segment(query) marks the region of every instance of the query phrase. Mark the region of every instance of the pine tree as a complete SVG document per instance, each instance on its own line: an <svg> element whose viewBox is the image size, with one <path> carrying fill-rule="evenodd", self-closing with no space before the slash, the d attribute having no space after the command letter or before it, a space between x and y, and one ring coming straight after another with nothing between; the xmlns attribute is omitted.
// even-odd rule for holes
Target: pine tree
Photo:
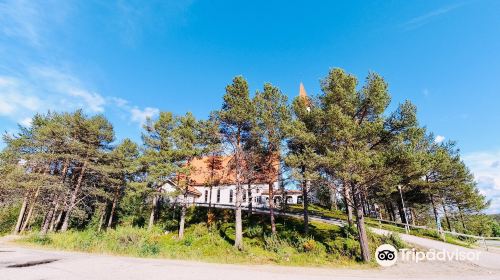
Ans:
<svg viewBox="0 0 500 280"><path fill-rule="evenodd" d="M221 127L221 133L227 146L231 150L232 156L231 164L234 168L236 180L235 184L236 186L235 225L235 247L242 251L243 247L243 237L242 218L241 214L242 194L244 146L249 136L249 132L251 128L252 121L255 117L255 110L249 95L248 83L243 77L239 76L234 78L232 84L226 87L226 92L223 98L224 100L221 110L217 113Z"/></svg>
<svg viewBox="0 0 500 280"><path fill-rule="evenodd" d="M275 186L274 185L280 177L281 165L281 157L282 147L284 143L291 118L290 110L287 104L287 98L278 88L266 83L262 92L257 92L253 100L255 108L256 124L253 128L254 132L252 134L257 136L258 151L261 155L262 162L265 163L261 167L265 174L268 180L269 192L269 204L270 218L272 233L276 234L276 229L274 213L274 200L273 195ZM283 199L287 199L286 198L282 192Z"/></svg>
<svg viewBox="0 0 500 280"><path fill-rule="evenodd" d="M176 175L180 178L178 186L183 197L181 208L181 214L179 226L179 239L183 239L184 235L185 220L187 208L187 198L190 185L191 184L190 175L194 171L191 163L195 158L201 156L203 152L203 144L201 136L201 129L200 124L189 111L185 116L179 117L177 119L177 124L173 130L172 133L175 148L173 150L173 157L175 161L177 171Z"/></svg>
<svg viewBox="0 0 500 280"><path fill-rule="evenodd" d="M161 194L160 187L165 180L174 176L177 170L175 165L174 150L175 143L174 142L173 130L176 124L176 120L171 112L161 112L158 119L154 121L149 119L144 127L145 131L142 136L145 148L142 156L139 160L142 166L142 170L146 175L143 183L147 185L148 189L148 196L152 205L147 229L151 230L154 224L156 215L159 198Z"/></svg>
<svg viewBox="0 0 500 280"><path fill-rule="evenodd" d="M390 101L386 82L378 74L370 73L366 79L365 85L359 90L356 89L358 79L339 69L333 69L322 82L322 89L323 93L320 97L320 107L324 112L321 132L316 136L322 140L321 146L326 147L325 154L330 169L335 171L335 176L342 179L345 188L349 188L354 207L362 256L363 261L370 261L370 254L364 219L367 189L378 183L382 174L387 172L385 148L405 130L416 125L415 111L413 107L409 105L407 109L400 107L398 118L400 119L399 126L395 126L383 115Z"/></svg>

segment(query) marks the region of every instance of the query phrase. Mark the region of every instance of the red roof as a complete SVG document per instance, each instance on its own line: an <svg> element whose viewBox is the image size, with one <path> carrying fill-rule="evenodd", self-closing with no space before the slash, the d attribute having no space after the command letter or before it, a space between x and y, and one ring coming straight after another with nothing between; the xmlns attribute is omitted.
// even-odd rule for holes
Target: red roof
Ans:
<svg viewBox="0 0 500 280"><path fill-rule="evenodd" d="M230 185L236 183L235 160L233 156L211 156L194 159L189 163L192 168L190 177L190 186L219 185ZM270 164L262 163L261 167L253 169L251 175L245 168L246 164L243 160L242 165L244 178L241 178L241 183L246 183L247 181L246 177L252 177L252 183L262 183L277 182L279 167L279 162L276 157Z"/></svg>

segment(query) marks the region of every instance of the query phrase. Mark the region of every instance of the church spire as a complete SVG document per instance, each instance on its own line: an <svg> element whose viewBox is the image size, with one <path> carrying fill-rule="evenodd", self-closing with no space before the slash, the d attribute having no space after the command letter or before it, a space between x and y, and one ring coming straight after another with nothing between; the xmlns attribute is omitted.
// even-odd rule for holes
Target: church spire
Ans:
<svg viewBox="0 0 500 280"><path fill-rule="evenodd" d="M305 103L307 107L306 108L309 113L311 109L310 107L310 103L309 98L308 99L307 93L302 82L300 83L299 92L299 98Z"/></svg>
<svg viewBox="0 0 500 280"><path fill-rule="evenodd" d="M307 98L307 93L302 82L300 83L299 94L300 98L305 98L303 99Z"/></svg>

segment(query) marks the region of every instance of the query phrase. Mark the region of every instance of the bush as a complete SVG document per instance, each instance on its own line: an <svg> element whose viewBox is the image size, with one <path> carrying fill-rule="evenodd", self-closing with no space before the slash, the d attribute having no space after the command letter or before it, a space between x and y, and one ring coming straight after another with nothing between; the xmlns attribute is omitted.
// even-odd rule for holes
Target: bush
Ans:
<svg viewBox="0 0 500 280"><path fill-rule="evenodd" d="M350 238L338 238L333 241L330 241L328 245L330 246L330 251L329 253L335 254L339 254L342 256L350 258L355 258L359 259L360 255L361 257L361 252L358 241Z"/></svg>
<svg viewBox="0 0 500 280"><path fill-rule="evenodd" d="M259 225L254 225L256 226L251 226L247 227L245 231L245 235L250 238L253 238L262 236L264 232L263 227Z"/></svg>
<svg viewBox="0 0 500 280"><path fill-rule="evenodd" d="M407 247L406 243L405 243L397 233L392 233L388 236L383 237L383 242L389 244L393 245L395 248L399 249Z"/></svg>
<svg viewBox="0 0 500 280"><path fill-rule="evenodd" d="M20 204L8 207L2 207L0 210L0 236L10 233L14 228L16 223L20 208Z"/></svg>
<svg viewBox="0 0 500 280"><path fill-rule="evenodd" d="M276 235L272 235L268 236L264 236L264 246L266 250L274 252L278 252L284 249L285 248L292 248L293 246L286 240L281 238Z"/></svg>
<svg viewBox="0 0 500 280"><path fill-rule="evenodd" d="M50 237L46 235L40 235L36 234L31 236L30 236L28 240L36 244L43 245L48 245L52 243L52 241Z"/></svg>

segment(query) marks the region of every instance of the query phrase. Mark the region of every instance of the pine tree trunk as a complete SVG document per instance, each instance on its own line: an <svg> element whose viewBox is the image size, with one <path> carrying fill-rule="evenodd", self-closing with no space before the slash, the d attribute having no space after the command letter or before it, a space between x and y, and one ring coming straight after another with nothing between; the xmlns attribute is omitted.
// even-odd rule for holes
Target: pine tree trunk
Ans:
<svg viewBox="0 0 500 280"><path fill-rule="evenodd" d="M58 220L59 223L61 216L62 212L57 216L60 204L60 201L61 195L54 195L54 200L52 201L53 205L47 216L47 224L44 223L44 225L42 228L42 235L45 235L49 230L54 232L54 228L56 224L56 216ZM65 182L66 177L69 164L69 160L67 158L64 163L63 168L61 172L61 183L64 184Z"/></svg>
<svg viewBox="0 0 500 280"><path fill-rule="evenodd" d="M51 230L51 231L55 231L60 230L61 226L62 226L61 224L65 216L66 212L66 205L68 198L67 193L65 196L64 194L64 199L62 204L62 208L59 213Z"/></svg>
<svg viewBox="0 0 500 280"><path fill-rule="evenodd" d="M365 216L367 216L366 202L365 197L363 194L360 194L361 203L363 212L364 217Z"/></svg>
<svg viewBox="0 0 500 280"><path fill-rule="evenodd" d="M308 207L309 203L308 198L308 180L303 180L302 184L303 184L302 188L303 204L303 210L304 228L304 232L307 236L309 232L309 222Z"/></svg>
<svg viewBox="0 0 500 280"><path fill-rule="evenodd" d="M431 206L432 204L433 211L435 218L436 226L438 230L440 230L439 225L440 224L437 210L434 202L434 198L433 198L432 194L428 195L430 196Z"/></svg>
<svg viewBox="0 0 500 280"><path fill-rule="evenodd" d="M113 200L112 205L110 212L110 214L107 225L107 229L111 228L113 222L114 214L117 203L119 196L119 187L116 187Z"/></svg>
<svg viewBox="0 0 500 280"><path fill-rule="evenodd" d="M240 160L241 146L240 131L238 128L237 150L235 154L236 158L235 157L236 163L236 192L235 215L235 247L239 250L243 250L243 233L242 220L241 201L242 197L241 190L242 189L241 184L241 168L240 164L241 164Z"/></svg>
<svg viewBox="0 0 500 280"><path fill-rule="evenodd" d="M243 250L243 237L242 218L241 201L242 199L241 186L238 182L238 184L236 187L235 216L235 247L239 250Z"/></svg>
<svg viewBox="0 0 500 280"><path fill-rule="evenodd" d="M181 209L181 213L179 227L178 239L183 239L184 235L185 227L185 221L187 206L187 190L186 190L184 195L182 204Z"/></svg>
<svg viewBox="0 0 500 280"><path fill-rule="evenodd" d="M251 182L248 182L247 197L248 195L248 214L247 212L249 219L252 216L253 212L253 199L251 186Z"/></svg>
<svg viewBox="0 0 500 280"><path fill-rule="evenodd" d="M270 216L271 230L273 235L276 234L276 228L274 212L274 186L272 182L271 181L268 185L269 189L269 212Z"/></svg>
<svg viewBox="0 0 500 280"><path fill-rule="evenodd" d="M98 225L97 231L101 233L102 227L104 223L106 212L107 205L105 205L101 207L99 220Z"/></svg>
<svg viewBox="0 0 500 280"><path fill-rule="evenodd" d="M352 186L352 190L353 198L356 210L356 220L358 231L358 235L361 251L362 260L365 262L370 262L370 253L367 234L364 222L363 208L361 200L361 195L360 190L356 191L354 183Z"/></svg>
<svg viewBox="0 0 500 280"><path fill-rule="evenodd" d="M158 199L157 195L155 194L153 198L152 209L151 211L148 225L148 229L149 231L152 230L154 224L156 212L157 205Z"/></svg>
<svg viewBox="0 0 500 280"><path fill-rule="evenodd" d="M50 222L50 226L49 229L51 232L55 230L54 229L56 221L59 217L60 213L58 215L59 206L60 204L58 199L54 209L54 216L53 214L52 218ZM60 212L62 212L61 210Z"/></svg>
<svg viewBox="0 0 500 280"><path fill-rule="evenodd" d="M407 223L406 218L406 216L400 200L400 199L397 200L398 212L402 223L406 224Z"/></svg>
<svg viewBox="0 0 500 280"><path fill-rule="evenodd" d="M443 199L442 206L444 213L448 228L449 231L452 231L451 224L449 219L447 210Z"/></svg>
<svg viewBox="0 0 500 280"><path fill-rule="evenodd" d="M415 227L416 223L416 219L415 210L412 208L408 208L410 209L411 221L412 225L414 225Z"/></svg>
<svg viewBox="0 0 500 280"><path fill-rule="evenodd" d="M331 205L330 209L335 211L338 210L337 199L337 188L334 186L330 188L330 201Z"/></svg>
<svg viewBox="0 0 500 280"><path fill-rule="evenodd" d="M349 226L352 226L353 224L353 210L349 202L350 193L349 189L344 180L344 187L343 189L344 193L344 197L345 209L348 221Z"/></svg>
<svg viewBox="0 0 500 280"><path fill-rule="evenodd" d="M25 214L26 211L28 198L29 192L26 192L24 198L23 197L23 202L19 213L15 228L13 233L16 234L20 233L21 227Z"/></svg>
<svg viewBox="0 0 500 280"><path fill-rule="evenodd" d="M460 216L461 221L464 231L468 230L467 229L466 224L465 226L465 221L463 216L463 212L460 206L458 206L458 208Z"/></svg>
<svg viewBox="0 0 500 280"><path fill-rule="evenodd" d="M76 201L80 190L87 165L87 161L85 161L80 172L75 188L71 196L70 203L65 215L62 227L61 226L61 231L63 232L67 231L71 214L71 212L75 206L76 205Z"/></svg>
<svg viewBox="0 0 500 280"><path fill-rule="evenodd" d="M24 222L22 226L20 232L23 233L31 221L31 219L35 205L39 195L40 191L40 186L38 186L35 193L29 208L28 213Z"/></svg>
<svg viewBox="0 0 500 280"><path fill-rule="evenodd" d="M52 221L56 210L57 202L57 196L54 194L52 197L51 205L48 207L50 207L44 220L41 231L41 235L45 235L48 231L50 226L51 221Z"/></svg>

